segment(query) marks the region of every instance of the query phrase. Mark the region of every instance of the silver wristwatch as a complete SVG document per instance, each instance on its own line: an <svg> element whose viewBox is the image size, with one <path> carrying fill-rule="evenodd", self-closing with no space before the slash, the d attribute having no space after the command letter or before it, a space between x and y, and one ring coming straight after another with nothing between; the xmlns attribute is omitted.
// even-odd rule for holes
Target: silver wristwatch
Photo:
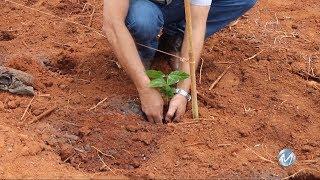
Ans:
<svg viewBox="0 0 320 180"><path fill-rule="evenodd" d="M175 94L179 94L183 96L189 101L191 101L191 95L186 91L182 89L176 88L175 90Z"/></svg>

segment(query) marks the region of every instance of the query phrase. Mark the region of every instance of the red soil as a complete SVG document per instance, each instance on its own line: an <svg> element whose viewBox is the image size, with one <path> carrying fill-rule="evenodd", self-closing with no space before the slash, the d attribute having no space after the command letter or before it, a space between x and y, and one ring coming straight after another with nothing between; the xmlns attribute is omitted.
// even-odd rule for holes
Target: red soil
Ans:
<svg viewBox="0 0 320 180"><path fill-rule="evenodd" d="M202 57L204 61L201 80L198 84L200 111L203 121L195 122L191 119L190 107L182 124L154 125L144 121L139 108L139 100L133 84L121 69L117 66L116 59L106 39L91 30L3 1L0 2L0 64L28 72L37 78L36 87L38 94L49 94L48 96L36 96L22 122L21 117L32 98L11 95L7 93L0 92L0 178L50 178L108 177L113 178L135 177L156 178L207 178L211 177L236 178L274 178L285 177L302 170L295 178L300 179L320 178L320 163L320 86L318 77L320 77L320 4L317 0L295 1L262 0L239 23L219 33L207 41ZM16 0L20 3L85 25L89 23L91 11L95 8L95 13L92 24L95 29L102 29L102 1L83 0L79 1L71 0ZM286 147L293 148L299 161L291 168L283 168L278 165L276 157L279 151ZM235 62L215 89L208 91L209 86L224 70L228 65L220 62ZM55 105L59 107L53 113L33 124L27 124L34 118ZM93 110L88 110L106 97L108 100ZM86 1L92 5L82 10ZM256 57L249 58L260 51Z"/></svg>

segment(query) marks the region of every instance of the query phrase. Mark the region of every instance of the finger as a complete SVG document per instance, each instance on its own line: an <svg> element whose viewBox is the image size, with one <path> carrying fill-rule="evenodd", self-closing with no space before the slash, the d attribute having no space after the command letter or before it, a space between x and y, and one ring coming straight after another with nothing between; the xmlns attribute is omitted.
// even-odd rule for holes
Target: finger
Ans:
<svg viewBox="0 0 320 180"><path fill-rule="evenodd" d="M173 121L172 120L176 112L177 108L177 106L175 105L170 105L168 111L166 115L166 118L165 118L167 122Z"/></svg>
<svg viewBox="0 0 320 180"><path fill-rule="evenodd" d="M154 117L153 118L153 119L156 124L161 124L163 119L163 116L159 114L160 115L158 115Z"/></svg>
<svg viewBox="0 0 320 180"><path fill-rule="evenodd" d="M160 111L153 116L154 121L156 124L160 124L163 123L163 105L158 108L158 110Z"/></svg>
<svg viewBox="0 0 320 180"><path fill-rule="evenodd" d="M176 112L176 113L175 117L173 121L176 122L181 122L181 119L182 117L185 113L185 108L178 108Z"/></svg>
<svg viewBox="0 0 320 180"><path fill-rule="evenodd" d="M153 116L147 115L147 118L149 122L154 123L154 121Z"/></svg>

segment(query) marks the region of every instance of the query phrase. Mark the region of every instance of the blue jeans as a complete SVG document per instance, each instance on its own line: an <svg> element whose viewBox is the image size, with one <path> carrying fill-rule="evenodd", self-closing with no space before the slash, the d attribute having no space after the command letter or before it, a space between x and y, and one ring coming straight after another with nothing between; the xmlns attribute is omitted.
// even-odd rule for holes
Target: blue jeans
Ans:
<svg viewBox="0 0 320 180"><path fill-rule="evenodd" d="M130 0L130 6L126 20L126 24L136 42L158 49L158 42L157 37L162 27L166 33L172 35L173 35L179 32L184 32L185 23L184 2L183 0L173 0L171 4L167 5L163 5L152 2L149 0ZM208 16L206 32L206 37L209 37L226 26L231 22L235 20L241 16L255 5L256 0L213 0ZM139 54L143 61L147 61L153 59L155 51L150 49L138 46Z"/></svg>

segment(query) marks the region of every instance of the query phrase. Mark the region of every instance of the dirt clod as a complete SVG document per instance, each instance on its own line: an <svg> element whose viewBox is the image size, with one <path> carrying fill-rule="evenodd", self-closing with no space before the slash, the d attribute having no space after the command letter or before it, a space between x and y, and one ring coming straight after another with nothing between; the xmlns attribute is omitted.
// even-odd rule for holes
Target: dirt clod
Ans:
<svg viewBox="0 0 320 180"><path fill-rule="evenodd" d="M142 128L137 125L127 125L126 128L127 131L132 132L137 132Z"/></svg>
<svg viewBox="0 0 320 180"><path fill-rule="evenodd" d="M10 41L14 39L15 39L15 37L12 32L6 31L0 31L0 41Z"/></svg>
<svg viewBox="0 0 320 180"><path fill-rule="evenodd" d="M1 100L0 102L0 112L4 111L5 107L5 105Z"/></svg>
<svg viewBox="0 0 320 180"><path fill-rule="evenodd" d="M21 151L22 156L32 156L36 155L42 151L44 150L44 145L41 144L41 143L33 141L29 142L21 149Z"/></svg>
<svg viewBox="0 0 320 180"><path fill-rule="evenodd" d="M61 144L60 147L60 156L62 161L64 161L72 155L73 155L74 151L75 153L73 146L69 144Z"/></svg>
<svg viewBox="0 0 320 180"><path fill-rule="evenodd" d="M152 134L151 134L147 132L141 132L136 135L134 135L132 139L134 140L132 141L138 141L142 142L146 145L150 145L152 143L153 139Z"/></svg>
<svg viewBox="0 0 320 180"><path fill-rule="evenodd" d="M12 100L7 103L7 107L10 109L15 109L19 107L20 103L21 102L14 100Z"/></svg>

